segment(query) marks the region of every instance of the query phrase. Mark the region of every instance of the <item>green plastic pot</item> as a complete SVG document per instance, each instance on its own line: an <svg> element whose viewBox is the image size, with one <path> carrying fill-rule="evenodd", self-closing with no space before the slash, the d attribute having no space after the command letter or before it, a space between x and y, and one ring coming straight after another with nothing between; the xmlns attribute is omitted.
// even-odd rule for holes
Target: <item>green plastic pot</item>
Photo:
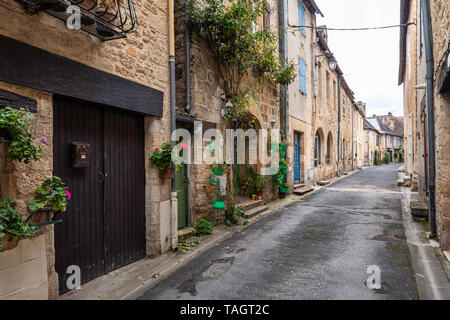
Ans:
<svg viewBox="0 0 450 320"><path fill-rule="evenodd" d="M287 174L288 168L289 167L280 166L280 170L281 174Z"/></svg>
<svg viewBox="0 0 450 320"><path fill-rule="evenodd" d="M289 188L284 187L280 187L280 193L284 194L288 194L289 192Z"/></svg>
<svg viewBox="0 0 450 320"><path fill-rule="evenodd" d="M213 171L214 175L218 176L222 176L224 174L224 170L222 169L214 169Z"/></svg>
<svg viewBox="0 0 450 320"><path fill-rule="evenodd" d="M280 152L284 152L288 149L287 148L286 144L282 143L280 143L280 149L279 147L280 151Z"/></svg>
<svg viewBox="0 0 450 320"><path fill-rule="evenodd" d="M221 210L225 209L225 205L224 201L219 201L215 200L213 204L213 208L217 210Z"/></svg>

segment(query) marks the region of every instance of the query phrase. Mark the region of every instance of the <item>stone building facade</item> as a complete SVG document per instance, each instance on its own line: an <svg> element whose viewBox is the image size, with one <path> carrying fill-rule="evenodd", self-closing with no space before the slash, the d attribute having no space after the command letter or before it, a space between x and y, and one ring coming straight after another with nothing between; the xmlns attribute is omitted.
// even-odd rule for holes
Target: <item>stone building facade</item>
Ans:
<svg viewBox="0 0 450 320"><path fill-rule="evenodd" d="M350 171L358 166L356 157L352 157L352 148L357 149L358 144L362 142L364 134L362 126L358 127L361 119L361 114L355 106L354 94L344 79L342 70L337 64L334 70L330 69L329 59L334 60L331 50L328 46L328 34L325 26L314 28L305 28L300 26L316 26L316 18L318 14L323 15L315 1L297 1L291 0L287 2L288 8L288 25L299 27L287 36L287 55L288 59L295 62L297 69L297 78L288 86L288 153L291 164L288 176L288 180L291 187L301 184L311 185L323 180L328 180L345 171Z"/></svg>
<svg viewBox="0 0 450 320"><path fill-rule="evenodd" d="M364 161L364 166L371 166L375 165L376 155L380 153L380 135L376 128L366 119L364 119L363 127L364 129L365 142Z"/></svg>
<svg viewBox="0 0 450 320"><path fill-rule="evenodd" d="M5 0L0 8L0 34L2 65L0 69L0 93L29 98L36 102L35 117L32 121L31 131L35 138L46 137L48 141L44 146L41 160L27 165L10 161L6 156L7 145L2 142L1 165L1 199L10 198L15 200L17 210L26 217L29 213L27 206L33 196L33 192L45 179L55 174L57 159L63 157L54 142L61 139L70 126L60 126L56 117L56 110L61 117L61 109L55 101L68 101L87 114L91 112L104 115L103 121L112 116L121 124L126 119L143 127L135 139L141 142L138 152L142 157L135 159L141 168L143 180L136 192L143 195L138 204L132 204L123 212L117 212L131 217L135 212L143 222L138 236L141 241L137 246L143 251L135 256L158 255L170 249L172 242L170 180L160 180L157 170L147 161L148 153L170 138L170 128L168 46L169 41L168 8L167 1L151 1L133 0L138 23L136 31L121 39L103 41L80 30L71 30L60 20L44 12L29 14L17 1ZM39 228L39 237L20 241L16 249L0 253L0 299L57 299L60 292L66 291L65 284L58 280L57 269L61 274L67 266L60 264L61 245L54 232L65 225L64 221L58 225L52 225ZM89 209L79 209L75 204L82 189L69 184L73 200L69 201L69 208L63 221L87 214L94 215ZM110 163L112 167L129 158L131 153L117 153ZM80 248L93 256L101 258L101 254L94 254L94 244L80 243ZM88 232L88 225L78 227L74 225L74 238L79 233ZM122 208L127 197L123 194L116 197L116 204ZM92 117L87 117L82 122L72 122L72 128L77 123L84 128ZM100 144L91 144L93 155L99 155ZM121 243L111 248L121 254L126 250ZM105 179L114 179L116 171L106 172L101 175L109 174ZM88 266L79 261L83 279L83 273ZM84 85L90 81L95 81L91 90ZM111 141L111 148L115 148L117 142ZM46 81L35 82L42 76ZM127 130L118 128L123 135ZM93 181L99 179L96 172ZM143 109L136 109L140 103ZM100 271L96 276L108 271ZM104 230L102 225L97 231ZM129 225L127 220L122 225ZM60 281L65 276L59 275Z"/></svg>
<svg viewBox="0 0 450 320"><path fill-rule="evenodd" d="M227 102L219 71L217 62L212 51L206 40L194 30L187 30L185 0L177 0L175 4L176 28L176 77L177 99L177 122L179 127L188 130L193 136L195 124L201 125L203 134L207 129L215 128L219 130L225 140L227 124L222 115L222 110ZM195 225L198 220L203 218L215 223L224 223L224 212L215 210L213 206L216 185L211 183L210 178L211 170L210 165L203 162L185 166L184 171L179 179L188 181L183 188L178 189L178 195L182 194L187 200L184 207L179 206L179 219L187 221L183 224L179 224L179 228ZM280 87L263 78L262 88L251 102L249 110L254 122L254 129L280 129ZM268 0L264 21L258 21L256 28L269 28L276 31L279 27L278 18L278 2L274 0ZM268 202L278 197L278 190L273 188L270 184L266 184L263 193L263 201ZM245 175L245 166L243 165L236 169L241 171L237 174L241 177ZM232 189L231 185L233 173L229 174L227 182L230 193ZM252 169L259 174L260 165L252 165ZM257 83L256 77L250 76L248 83ZM202 144L206 147L210 139L204 139ZM248 144L245 155L248 160ZM224 149L218 152L225 152L226 140ZM242 193L243 198L246 194Z"/></svg>
<svg viewBox="0 0 450 320"><path fill-rule="evenodd" d="M450 102L449 93L449 86L450 17L450 5L448 1L437 0L427 1L430 13L430 21L432 33L431 39L432 45L434 72L433 76L434 106L427 105L426 52L424 36L425 31L422 1L415 0L411 1L401 1L402 23L411 22L417 22L417 26L411 25L401 30L400 45L400 58L399 85L403 85L405 98L405 128L406 144L406 153L407 173L411 176L413 191L418 190L418 201L422 202L430 208L430 186L429 165L431 156L435 159L435 211L437 236L443 248L447 250L450 248L450 182L448 178L449 172L449 155L446 149L450 132L448 124ZM428 123L428 116L432 106L434 110L434 116L432 120L435 131L434 138L435 154L429 154L430 137Z"/></svg>

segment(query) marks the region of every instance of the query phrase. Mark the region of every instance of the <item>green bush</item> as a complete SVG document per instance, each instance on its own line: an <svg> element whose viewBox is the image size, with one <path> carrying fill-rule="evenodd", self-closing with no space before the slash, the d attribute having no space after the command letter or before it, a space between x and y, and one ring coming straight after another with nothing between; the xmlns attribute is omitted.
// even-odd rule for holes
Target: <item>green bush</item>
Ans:
<svg viewBox="0 0 450 320"><path fill-rule="evenodd" d="M4 233L9 233L16 236L20 238L25 237L32 237L36 236L36 232L37 228L29 226L23 219L22 215L14 209L14 201L10 199L7 199L0 203L0 238L6 234ZM0 252L2 249L2 245L0 242Z"/></svg>
<svg viewBox="0 0 450 320"><path fill-rule="evenodd" d="M389 153L385 153L384 159L383 160L384 164L389 164L390 160L390 155Z"/></svg>
<svg viewBox="0 0 450 320"><path fill-rule="evenodd" d="M213 232L212 228L212 224L208 221L204 219L201 219L197 222L196 227L196 234L199 235L211 235Z"/></svg>
<svg viewBox="0 0 450 320"><path fill-rule="evenodd" d="M10 159L28 164L31 160L38 161L43 149L39 146L35 146L33 142L34 138L29 130L31 123L28 119L34 119L33 115L24 109L17 110L10 107L7 107L0 110L0 129L2 129L9 133L11 139L8 151ZM44 136L42 139L46 139Z"/></svg>
<svg viewBox="0 0 450 320"><path fill-rule="evenodd" d="M67 204L70 199L71 195L66 186L64 182L62 182L61 178L56 176L46 179L35 191L35 199L30 202L29 207L30 211L36 211L45 207L51 207L52 210L56 212L60 211L64 213L67 209Z"/></svg>

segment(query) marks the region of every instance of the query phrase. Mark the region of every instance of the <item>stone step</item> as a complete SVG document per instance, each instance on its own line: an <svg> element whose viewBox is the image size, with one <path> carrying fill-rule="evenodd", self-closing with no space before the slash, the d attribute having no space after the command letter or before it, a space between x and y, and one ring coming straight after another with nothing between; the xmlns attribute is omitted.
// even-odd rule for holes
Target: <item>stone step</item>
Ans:
<svg viewBox="0 0 450 320"><path fill-rule="evenodd" d="M302 196L311 192L315 189L313 188L308 186L304 186L304 187L294 189L293 195L294 194L300 196Z"/></svg>
<svg viewBox="0 0 450 320"><path fill-rule="evenodd" d="M245 218L248 219L253 217L268 210L268 206L262 205L263 206L258 206L251 209L247 211L246 209L245 213Z"/></svg>
<svg viewBox="0 0 450 320"><path fill-rule="evenodd" d="M260 206L264 204L264 201L262 200L248 200L250 201L243 202L239 204L238 205L242 207L242 209L246 212L256 207Z"/></svg>
<svg viewBox="0 0 450 320"><path fill-rule="evenodd" d="M184 227L186 228L179 229L178 232L178 240L181 241L185 240L195 235L195 228L191 227Z"/></svg>
<svg viewBox="0 0 450 320"><path fill-rule="evenodd" d="M319 181L318 184L320 186L325 186L331 183L330 182L329 180L322 180L324 181Z"/></svg>
<svg viewBox="0 0 450 320"><path fill-rule="evenodd" d="M419 201L412 201L411 200L410 205L411 215L412 213L413 217L422 218L428 218L429 214L429 211L428 206L426 203Z"/></svg>
<svg viewBox="0 0 450 320"><path fill-rule="evenodd" d="M305 184L295 184L294 187L294 189L300 188L305 186Z"/></svg>

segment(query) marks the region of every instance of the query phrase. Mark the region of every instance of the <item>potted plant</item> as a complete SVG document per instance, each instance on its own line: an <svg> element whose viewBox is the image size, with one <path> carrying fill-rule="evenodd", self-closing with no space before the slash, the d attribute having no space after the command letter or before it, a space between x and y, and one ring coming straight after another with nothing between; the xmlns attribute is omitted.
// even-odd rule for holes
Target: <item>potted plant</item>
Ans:
<svg viewBox="0 0 450 320"><path fill-rule="evenodd" d="M27 237L32 237L36 236L36 228L28 225L23 219L21 214L17 212L14 208L14 201L10 199L7 199L0 203L0 252L12 249L16 247L20 238Z"/></svg>
<svg viewBox="0 0 450 320"><path fill-rule="evenodd" d="M57 213L66 211L68 202L71 198L71 194L65 184L62 179L56 176L51 177L53 178L48 178L34 191L35 197L30 203L29 206L30 211L34 212L43 213L50 213L51 217L48 218L53 219ZM46 216L42 215L38 215L38 219L37 223L41 223L45 221Z"/></svg>
<svg viewBox="0 0 450 320"><path fill-rule="evenodd" d="M228 165L224 162L223 164L219 164L215 163L211 165L211 168L214 174L214 175L218 176L222 176L223 175L229 171L229 165Z"/></svg>
<svg viewBox="0 0 450 320"><path fill-rule="evenodd" d="M288 194L289 192L289 185L288 183L284 183L280 188L280 193L284 194Z"/></svg>
<svg viewBox="0 0 450 320"><path fill-rule="evenodd" d="M149 161L153 164L160 170L159 175L161 179L173 179L175 176L175 172L174 163L172 159L172 142L166 142L161 145L161 149L157 148L151 153L149 157ZM176 166L178 168L182 165L180 164Z"/></svg>
<svg viewBox="0 0 450 320"><path fill-rule="evenodd" d="M118 18L120 8L123 0L98 0L98 6L94 9L94 13L102 19L97 19L97 24L96 29L99 34L106 37L110 37L114 35L113 31L107 27L113 27L111 28L117 27L118 23Z"/></svg>
<svg viewBox="0 0 450 320"><path fill-rule="evenodd" d="M279 164L280 168L280 172L283 174L286 174L288 170L289 162L287 160L283 159L281 160L280 160Z"/></svg>
<svg viewBox="0 0 450 320"><path fill-rule="evenodd" d="M33 115L28 112L24 109L17 110L10 107L6 107L0 110L0 126L2 138L9 144L8 153L10 158L27 164L32 160L38 160L42 150L40 146L35 146L33 142L34 138L29 130L31 123L28 119L34 119ZM45 143L46 139L43 137L40 141Z"/></svg>

